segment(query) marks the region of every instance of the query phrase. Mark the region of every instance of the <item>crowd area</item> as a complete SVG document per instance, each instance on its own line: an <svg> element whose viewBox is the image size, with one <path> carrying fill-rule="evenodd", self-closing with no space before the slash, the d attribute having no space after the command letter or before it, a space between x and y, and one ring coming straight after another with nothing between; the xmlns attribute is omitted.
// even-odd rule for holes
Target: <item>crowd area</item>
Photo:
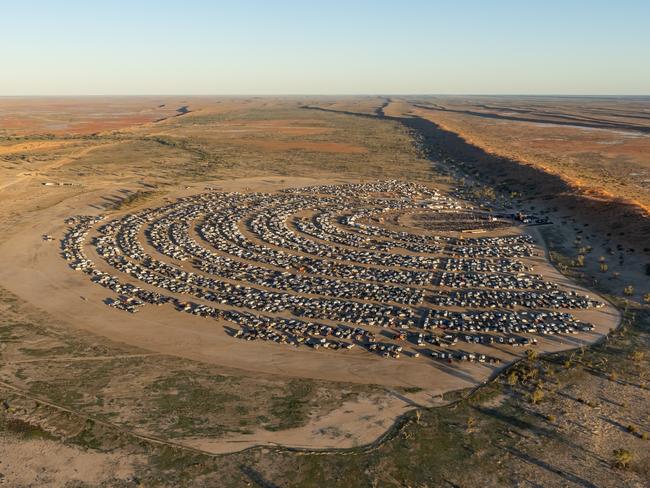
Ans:
<svg viewBox="0 0 650 488"><path fill-rule="evenodd" d="M87 273L92 281L114 292L106 301L109 306L135 314L144 304L169 305L177 310L223 321L231 336L243 340L261 340L316 349L349 350L356 346L388 358L427 355L440 359L493 362L497 360L486 355L447 350L459 343L522 346L535 344L528 335L571 334L590 330L592 326L577 320L568 310L592 308L603 305L587 296L566 290L534 273L524 260L537 252L533 238L523 233L472 238L399 230L379 225L383 215L424 210L450 216L462 211L462 223L475 211L469 206L425 186L395 181L373 183L318 186L288 189L274 194L208 192L180 199L156 208L149 208L105 222L103 217L79 216L68 219L69 229L62 241L62 254L73 269ZM89 259L86 247L90 244L99 260Z"/></svg>

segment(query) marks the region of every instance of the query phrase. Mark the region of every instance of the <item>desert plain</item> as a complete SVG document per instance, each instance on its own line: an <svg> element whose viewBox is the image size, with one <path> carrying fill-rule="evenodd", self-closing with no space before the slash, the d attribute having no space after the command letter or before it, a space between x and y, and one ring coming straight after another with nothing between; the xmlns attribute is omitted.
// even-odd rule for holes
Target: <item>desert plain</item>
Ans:
<svg viewBox="0 0 650 488"><path fill-rule="evenodd" d="M97 97L71 99L0 98L0 355L2 479L11 486L216 486L312 486L315 480L326 480L328 486L413 486L434 480L456 486L520 484L536 477L546 486L642 486L647 481L648 321L650 255L648 209L650 102L644 99L396 97ZM431 346L417 342L417 326L399 340L399 317L386 328L367 326L369 333L348 351L289 344L241 340L230 331L226 312L243 308L228 302L214 306L201 293L195 303L220 309L217 320L176 310L192 293L163 291L172 300L159 307L147 304L134 314L106 304L119 296L92 282L62 256L70 217L84 215L116 220L206 194L282 202L288 188L298 193L322 186L360 189L349 197L349 210L334 212L328 236L357 235L358 228L342 225L342 215L384 203L398 209L380 220L375 214L361 221L385 235L367 244L385 244L401 232L413 236L439 235L449 243L445 249L421 252L394 244L368 254L396 258L398 266L355 262L367 256L354 243L310 236L299 227L327 206L312 203L282 221L299 244L336 249L339 254L316 260L355 270L419 271L398 263L420 256L438 259L493 260L453 254L467 242L471 250L500 237L530 239L524 254L510 256L544 281L598 302L600 306L566 311L593 328L573 334L535 335L536 344L522 343L529 333L507 333L522 345ZM420 215L419 206L434 189L477 220L502 222L474 232L465 225L437 230L432 222L459 209ZM462 313L477 306L433 304L442 287L434 282L413 287L425 296L418 304L403 305L418 319L430 308ZM303 257L311 254L266 241L250 222L263 208L252 206L237 221L237 230L253 244ZM97 251L98 230L94 227L82 247L98 272L117 274L123 282L153 290L140 279L117 272ZM198 272L197 262L176 262L156 248L146 228L136 235L146 252L181 273ZM417 186L420 195L404 207L398 186L379 193L365 188L391 181ZM444 349L483 355L495 361L439 360L430 354ZM616 469L611 446L635 453L631 470ZM371 344L401 345L400 358L381 355ZM272 313L276 321L303 318L289 309ZM339 296L340 302L383 304L382 300ZM344 322L324 315L307 318L334 327ZM534 226L513 217L516 213L534 215ZM337 204L321 189L315 193L335 209ZM461 288L442 286L443 296L461 292ZM431 275L445 271L434 266L420 269ZM237 259L250 267L259 265L254 259ZM514 313L548 306L515 307ZM243 286L269 288L243 279ZM201 239L191 225L187 235Z"/></svg>

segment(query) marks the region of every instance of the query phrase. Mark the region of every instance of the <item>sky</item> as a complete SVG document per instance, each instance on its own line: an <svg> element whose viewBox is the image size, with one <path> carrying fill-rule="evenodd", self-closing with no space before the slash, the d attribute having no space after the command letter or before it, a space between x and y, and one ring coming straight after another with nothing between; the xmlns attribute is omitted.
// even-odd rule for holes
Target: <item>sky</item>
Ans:
<svg viewBox="0 0 650 488"><path fill-rule="evenodd" d="M56 1L0 0L0 96L28 95L251 94L513 94L621 95L650 94L650 0L545 0L443 0L328 0L256 0L129 0L60 0Z"/></svg>

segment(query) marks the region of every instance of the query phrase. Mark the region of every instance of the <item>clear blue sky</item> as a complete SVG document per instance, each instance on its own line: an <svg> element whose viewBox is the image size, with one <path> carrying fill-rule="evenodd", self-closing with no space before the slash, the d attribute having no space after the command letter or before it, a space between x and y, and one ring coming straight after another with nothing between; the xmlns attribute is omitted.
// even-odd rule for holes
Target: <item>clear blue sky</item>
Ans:
<svg viewBox="0 0 650 488"><path fill-rule="evenodd" d="M459 0L346 1L160 0L48 1L0 0L0 95L61 94L358 94L362 93L561 94L650 94L650 0L481 1Z"/></svg>

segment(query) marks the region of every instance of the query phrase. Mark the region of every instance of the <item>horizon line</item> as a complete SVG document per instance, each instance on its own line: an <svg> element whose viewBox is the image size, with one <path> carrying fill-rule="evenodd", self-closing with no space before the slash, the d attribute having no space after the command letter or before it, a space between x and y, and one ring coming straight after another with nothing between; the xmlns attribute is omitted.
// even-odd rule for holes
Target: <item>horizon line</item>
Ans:
<svg viewBox="0 0 650 488"><path fill-rule="evenodd" d="M518 97L573 97L594 98L649 97L650 93L626 94L598 94L542 93L275 93L203 93L199 94L177 93L124 93L86 94L81 93L77 94L22 94L6 95L0 94L0 98L53 98L76 97L199 97L338 97L404 97L427 96L456 96L479 97L485 96Z"/></svg>

